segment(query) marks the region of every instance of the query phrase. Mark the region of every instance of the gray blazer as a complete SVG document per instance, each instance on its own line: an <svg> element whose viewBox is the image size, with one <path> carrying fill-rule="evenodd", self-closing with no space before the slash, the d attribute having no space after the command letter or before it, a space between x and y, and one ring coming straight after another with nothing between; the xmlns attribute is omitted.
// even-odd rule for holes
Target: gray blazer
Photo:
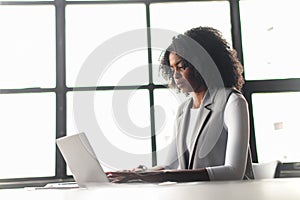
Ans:
<svg viewBox="0 0 300 200"><path fill-rule="evenodd" d="M196 127L195 127L192 145L190 151L187 151L186 140L187 120L188 122L189 111L193 102L192 98L190 98L179 107L176 119L175 131L176 133L176 142L177 160L173 162L173 166L177 165L182 169L196 169L224 165L228 133L224 126L224 110L229 97L233 92L240 93L240 92L234 89L229 88L225 89L216 89L208 91L201 105L202 107L199 114L200 118L196 123ZM249 145L248 147L248 155L243 179L253 179L252 162Z"/></svg>

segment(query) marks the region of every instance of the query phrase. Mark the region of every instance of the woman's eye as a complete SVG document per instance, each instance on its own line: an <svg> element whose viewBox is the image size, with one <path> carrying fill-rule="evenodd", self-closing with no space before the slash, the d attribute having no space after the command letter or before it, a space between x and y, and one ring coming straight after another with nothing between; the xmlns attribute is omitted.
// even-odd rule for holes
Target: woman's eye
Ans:
<svg viewBox="0 0 300 200"><path fill-rule="evenodd" d="M180 69L185 70L187 68L184 66L179 67Z"/></svg>
<svg viewBox="0 0 300 200"><path fill-rule="evenodd" d="M182 67L178 67L178 69L183 70L184 70L188 67L184 66L180 66Z"/></svg>
<svg viewBox="0 0 300 200"><path fill-rule="evenodd" d="M176 68L177 71L183 71L188 67L186 66L178 66L174 67L170 67L170 71L173 72L174 72Z"/></svg>

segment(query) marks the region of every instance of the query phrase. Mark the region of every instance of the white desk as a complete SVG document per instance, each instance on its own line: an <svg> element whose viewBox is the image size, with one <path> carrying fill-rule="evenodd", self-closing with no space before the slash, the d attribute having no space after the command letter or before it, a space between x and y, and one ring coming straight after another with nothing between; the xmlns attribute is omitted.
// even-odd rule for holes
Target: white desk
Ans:
<svg viewBox="0 0 300 200"><path fill-rule="evenodd" d="M180 184L166 185L144 184L114 184L110 186L102 186L86 189L46 189L30 191L23 189L6 189L0 190L0 200L19 200L23 199L34 200L93 200L112 199L121 200L125 199L136 200L186 200L239 200L300 200L300 178L282 178L280 179L249 181L238 181L216 182L197 182Z"/></svg>

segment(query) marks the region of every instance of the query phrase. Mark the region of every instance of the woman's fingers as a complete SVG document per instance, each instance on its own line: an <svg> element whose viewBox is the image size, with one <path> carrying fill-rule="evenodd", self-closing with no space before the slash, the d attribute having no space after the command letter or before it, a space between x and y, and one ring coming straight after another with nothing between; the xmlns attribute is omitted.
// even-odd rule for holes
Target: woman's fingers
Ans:
<svg viewBox="0 0 300 200"><path fill-rule="evenodd" d="M128 171L121 171L119 172L106 172L106 174L109 180L114 183L124 183L130 180L138 179L138 175L134 172Z"/></svg>
<svg viewBox="0 0 300 200"><path fill-rule="evenodd" d="M131 181L135 181L154 182L161 182L164 180L162 176L164 173L164 171L160 171L144 172L121 171L119 172L108 172L106 173L109 180L114 183L123 183Z"/></svg>

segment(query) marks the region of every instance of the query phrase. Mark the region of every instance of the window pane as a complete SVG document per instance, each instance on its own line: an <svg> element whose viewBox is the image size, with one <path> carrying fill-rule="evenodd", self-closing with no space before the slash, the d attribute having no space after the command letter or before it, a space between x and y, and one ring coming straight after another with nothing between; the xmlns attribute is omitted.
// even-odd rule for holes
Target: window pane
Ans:
<svg viewBox="0 0 300 200"><path fill-rule="evenodd" d="M99 47L103 47L103 43L109 41L113 44L113 37L125 32L134 30L135 29L146 28L146 21L145 4L116 4L112 5L68 5L66 8L66 51L67 73L67 86L74 86L75 82L84 62L93 51ZM109 52L117 52L125 48L127 44L130 44L134 41L123 41L114 46L108 46L106 51L99 55L99 61L95 60L95 65L100 65L99 63L108 62L107 66L98 66L100 71L104 73L104 77L99 75L98 85L132 85L143 84L148 81L148 72L147 35L145 30L145 34L139 35L143 41L144 50L135 49L131 49L127 52L123 52L112 59L108 57L113 53L106 53ZM137 69L142 71L140 79L123 79L123 78ZM76 86L95 86L97 83L91 83L87 82ZM123 82L119 83L122 78Z"/></svg>
<svg viewBox="0 0 300 200"><path fill-rule="evenodd" d="M153 28L157 28L166 29L180 33L183 33L187 30L195 27L202 26L210 26L215 28L221 31L228 42L231 43L231 31L230 12L229 1L220 1L218 2L214 1L212 2L191 2L169 3L154 3L150 5L150 13L151 25ZM159 58L161 51L168 46L161 49L157 49L153 50L152 55L153 59L152 60L154 69L153 70L153 77L154 83L159 84L166 82L158 75L158 70ZM155 43L154 38L150 39Z"/></svg>
<svg viewBox="0 0 300 200"><path fill-rule="evenodd" d="M165 160L168 155L166 153L169 146L171 142L175 140L173 126L174 128L174 123L177 112L178 107L185 98L184 94L176 94L175 90L165 89L154 89L155 115L155 128L156 132L157 154L157 161L158 165L165 165Z"/></svg>
<svg viewBox="0 0 300 200"><path fill-rule="evenodd" d="M12 178L35 177L55 176L55 130L55 93L28 93L26 94L0 94L0 108L1 132L0 149L1 155L0 178Z"/></svg>
<svg viewBox="0 0 300 200"><path fill-rule="evenodd" d="M245 74L245 78L249 80L268 79L300 78L300 65L298 57L299 52L297 47L300 45L300 28L297 24L300 17L299 8L299 1L295 0L276 1L270 0L244 0L240 2L240 6L242 29L242 36Z"/></svg>
<svg viewBox="0 0 300 200"><path fill-rule="evenodd" d="M0 6L0 28L1 26L0 37L0 88L7 88L42 87L55 87L55 10L54 6Z"/></svg>
<svg viewBox="0 0 300 200"><path fill-rule="evenodd" d="M69 135L80 132L86 132L87 135L96 139L90 141L98 158L106 171L113 169L131 169L139 164L152 165L151 148L150 114L149 95L147 90L123 90L119 91L94 91L76 92L69 92L67 95L67 134ZM81 110L86 113L79 116L75 109L79 107L86 110ZM91 102L92 113L86 112L85 111L90 108L86 102ZM83 100L80 102L84 105L83 107L77 102L78 98L78 94ZM93 119L96 124L97 128L94 128ZM95 98L90 101L86 100L90 98Z"/></svg>
<svg viewBox="0 0 300 200"><path fill-rule="evenodd" d="M286 92L284 93L260 93L252 94L253 109L254 117L255 133L257 149L258 158L260 162L268 161L277 159L283 162L300 162L299 145L299 141L300 137L299 132L299 118L300 108L299 104L300 100L300 92Z"/></svg>

